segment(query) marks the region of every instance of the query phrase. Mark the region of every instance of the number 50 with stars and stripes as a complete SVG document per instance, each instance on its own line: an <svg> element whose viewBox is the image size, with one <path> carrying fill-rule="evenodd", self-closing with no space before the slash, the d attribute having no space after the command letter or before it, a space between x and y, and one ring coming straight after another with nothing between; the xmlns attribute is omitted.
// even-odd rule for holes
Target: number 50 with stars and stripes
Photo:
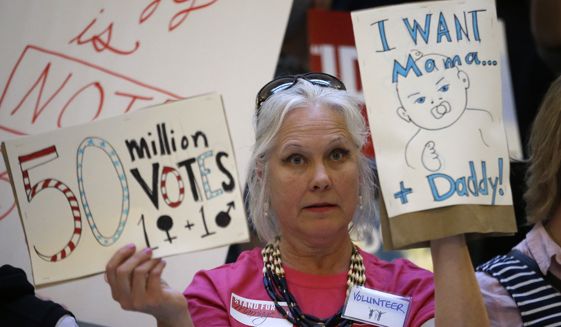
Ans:
<svg viewBox="0 0 561 327"><path fill-rule="evenodd" d="M72 214L73 232L65 246L59 251L53 254L45 254L35 246L33 247L38 256L45 261L56 262L66 258L77 248L82 232L82 216L79 205L81 203L89 226L97 242L103 246L109 246L115 243L123 233L128 217L130 204L129 189L121 160L111 144L101 138L93 137L86 137L77 149L76 159L77 182L79 188L80 202L72 190L63 182L53 178L46 178L35 183L30 178L29 174L30 170L43 165L49 164L58 158L57 147L53 145L30 153L18 156L27 201L31 203L37 194L48 189L60 192L68 202L68 207ZM117 227L112 235L106 236L102 234L96 224L88 202L86 190L85 190L82 170L85 152L91 148L100 150L107 155L118 177L121 188L121 212Z"/></svg>

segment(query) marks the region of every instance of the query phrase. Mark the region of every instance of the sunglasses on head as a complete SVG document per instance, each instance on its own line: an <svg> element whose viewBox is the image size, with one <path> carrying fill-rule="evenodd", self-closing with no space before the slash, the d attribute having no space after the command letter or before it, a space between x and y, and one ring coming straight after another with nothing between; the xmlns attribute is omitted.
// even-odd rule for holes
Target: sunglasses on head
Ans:
<svg viewBox="0 0 561 327"><path fill-rule="evenodd" d="M275 79L263 86L258 93L256 99L256 105L257 115L259 113L261 106L270 96L277 93L292 88L298 81L298 79L303 79L315 85L333 88L339 90L346 90L344 83L337 78L329 74L323 73L307 73L305 74L282 76Z"/></svg>

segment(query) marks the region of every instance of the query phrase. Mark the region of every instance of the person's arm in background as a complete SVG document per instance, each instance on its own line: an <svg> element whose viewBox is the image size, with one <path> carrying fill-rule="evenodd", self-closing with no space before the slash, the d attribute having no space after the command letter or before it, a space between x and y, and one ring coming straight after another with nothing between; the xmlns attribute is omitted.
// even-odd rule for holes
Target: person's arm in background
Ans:
<svg viewBox="0 0 561 327"><path fill-rule="evenodd" d="M0 266L0 326L39 326L72 327L79 326L73 314L63 305L48 299L43 299L35 294L35 288L27 279L26 273L23 269L6 264Z"/></svg>
<svg viewBox="0 0 561 327"><path fill-rule="evenodd" d="M465 240L464 234L431 241L431 252L433 263L435 286L436 311L435 316L436 326L489 326L489 322L487 316L486 311L476 278Z"/></svg>
<svg viewBox="0 0 561 327"><path fill-rule="evenodd" d="M537 51L546 64L557 74L561 73L561 1L553 0L531 0L530 16L531 24L531 30L536 43Z"/></svg>

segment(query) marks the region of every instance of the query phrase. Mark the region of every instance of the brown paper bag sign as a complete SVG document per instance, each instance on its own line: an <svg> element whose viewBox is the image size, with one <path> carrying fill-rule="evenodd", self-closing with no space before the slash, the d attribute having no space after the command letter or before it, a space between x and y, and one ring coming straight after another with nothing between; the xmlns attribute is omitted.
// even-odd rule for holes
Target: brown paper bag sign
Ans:
<svg viewBox="0 0 561 327"><path fill-rule="evenodd" d="M135 243L138 248L151 247L157 257L211 248L248 240L248 232L238 176L231 140L220 95L208 94L141 110L130 114L102 120L80 126L65 128L42 134L10 140L3 143L3 154L11 175L11 179L27 241L35 283L42 284L71 279L103 271L107 261L118 248L129 243Z"/></svg>
<svg viewBox="0 0 561 327"><path fill-rule="evenodd" d="M374 142L384 203L382 216L387 217L386 247L399 248L441 237L462 233L512 233L516 231L509 180L509 158L502 117L502 111L498 25L493 1L488 0L424 2L353 12L352 18L366 105Z"/></svg>

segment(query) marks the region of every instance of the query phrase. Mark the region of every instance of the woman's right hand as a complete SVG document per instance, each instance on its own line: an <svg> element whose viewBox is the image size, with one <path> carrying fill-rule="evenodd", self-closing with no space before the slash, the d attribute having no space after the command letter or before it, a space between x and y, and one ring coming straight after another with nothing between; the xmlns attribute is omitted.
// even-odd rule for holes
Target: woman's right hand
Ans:
<svg viewBox="0 0 561 327"><path fill-rule="evenodd" d="M152 251L149 247L137 252L134 244L130 244L118 250L109 261L106 266L106 278L111 288L112 296L119 303L123 309L147 313L155 316L159 326L191 326L186 300L182 293L169 287L161 278L162 273L165 266L165 261L158 259L152 259Z"/></svg>

